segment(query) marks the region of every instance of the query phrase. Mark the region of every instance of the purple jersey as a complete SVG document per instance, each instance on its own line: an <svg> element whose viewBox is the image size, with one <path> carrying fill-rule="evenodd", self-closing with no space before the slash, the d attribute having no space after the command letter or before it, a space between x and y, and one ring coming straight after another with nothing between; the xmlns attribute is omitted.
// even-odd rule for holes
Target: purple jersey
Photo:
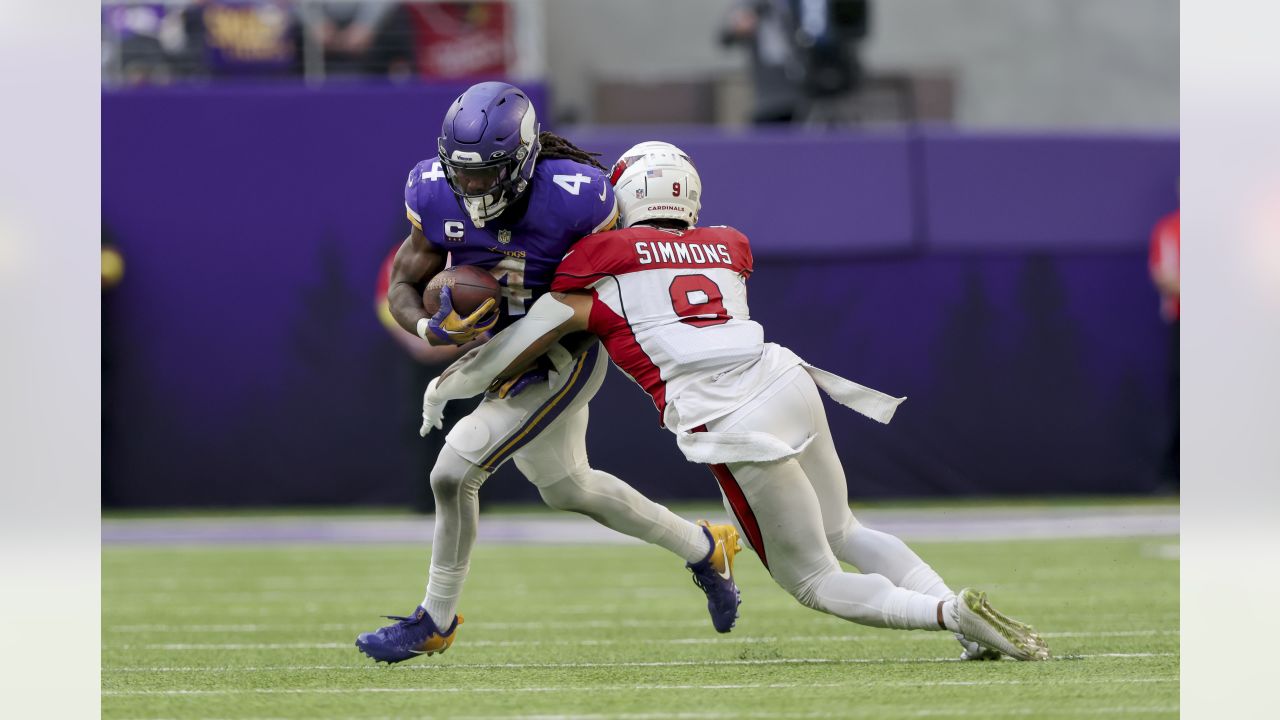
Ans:
<svg viewBox="0 0 1280 720"><path fill-rule="evenodd" d="M618 215L612 187L605 173L589 165L566 159L539 160L527 190L528 208L514 223L501 216L477 229L448 184L438 158L421 161L410 174L405 191L406 208L409 219L435 247L450 254L450 265L473 265L489 270L504 288L499 329L525 313L534 300L549 289L557 266L574 243L590 234L612 228Z"/></svg>

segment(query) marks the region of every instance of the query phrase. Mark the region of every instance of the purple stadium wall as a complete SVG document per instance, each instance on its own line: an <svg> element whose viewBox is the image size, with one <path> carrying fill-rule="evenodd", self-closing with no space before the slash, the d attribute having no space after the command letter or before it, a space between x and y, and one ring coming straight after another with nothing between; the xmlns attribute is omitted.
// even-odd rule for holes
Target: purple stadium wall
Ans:
<svg viewBox="0 0 1280 720"><path fill-rule="evenodd" d="M1175 208L1179 142L1173 137L991 136L929 130L856 133L754 132L649 129L569 132L573 140L610 160L633 142L662 136L692 153L706 184L703 224L732 224L751 236L758 266L751 283L752 309L771 337L818 365L910 399L887 428L830 405L829 414L854 497L1143 491L1154 487L1164 408L1162 380L1167 348L1145 266L1146 235L1157 217ZM108 355L104 357L104 502L117 506L222 504L405 502L419 493L428 471L415 453L418 388L408 361L373 315L374 278L381 259L406 231L401 202L402 179L416 161L432 152L439 119L459 88L228 89L115 92L103 95L103 223L127 257L126 281L103 300ZM592 460L658 498L715 498L710 473L684 462L640 391L614 370L592 408ZM504 469L486 485L486 499L533 499L537 493L511 469Z"/></svg>

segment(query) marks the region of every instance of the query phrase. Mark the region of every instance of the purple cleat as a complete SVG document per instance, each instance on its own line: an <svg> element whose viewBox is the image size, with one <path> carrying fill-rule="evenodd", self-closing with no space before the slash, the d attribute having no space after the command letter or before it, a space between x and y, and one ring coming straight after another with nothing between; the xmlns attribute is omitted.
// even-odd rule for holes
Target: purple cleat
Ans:
<svg viewBox="0 0 1280 720"><path fill-rule="evenodd" d="M693 576L693 581L707 595L708 609L717 632L726 633L732 629L738 616L738 607L741 602L740 593L733 579L733 563L736 553L741 550L737 531L732 525L710 525L706 520L698 521L713 547L702 561L686 564Z"/></svg>
<svg viewBox="0 0 1280 720"><path fill-rule="evenodd" d="M396 663L421 655L432 655L443 652L450 648L456 636L457 626L463 623L462 615L455 615L452 625L442 634L423 607L419 606L410 617L384 616L399 621L375 631L360 634L354 644L366 655L378 662Z"/></svg>

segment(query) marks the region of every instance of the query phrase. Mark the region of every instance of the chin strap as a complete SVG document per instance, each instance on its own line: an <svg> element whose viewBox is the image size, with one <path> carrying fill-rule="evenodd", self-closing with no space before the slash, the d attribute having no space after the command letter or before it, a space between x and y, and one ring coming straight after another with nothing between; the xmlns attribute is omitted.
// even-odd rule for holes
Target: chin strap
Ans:
<svg viewBox="0 0 1280 720"><path fill-rule="evenodd" d="M479 206L484 201L474 202L468 199L464 199L463 203L473 224L477 228L483 228L487 220L480 214L482 210Z"/></svg>

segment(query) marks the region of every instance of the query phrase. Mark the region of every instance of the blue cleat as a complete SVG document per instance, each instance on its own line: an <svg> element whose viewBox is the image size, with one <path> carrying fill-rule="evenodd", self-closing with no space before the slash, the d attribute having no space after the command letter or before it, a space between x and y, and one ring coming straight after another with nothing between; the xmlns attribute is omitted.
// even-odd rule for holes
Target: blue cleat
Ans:
<svg viewBox="0 0 1280 720"><path fill-rule="evenodd" d="M456 636L457 626L463 623L462 615L455 615L452 625L442 634L423 607L419 606L410 617L384 616L399 621L375 631L360 634L355 643L362 653L379 662L396 663L421 655L432 655L443 652L450 648Z"/></svg>
<svg viewBox="0 0 1280 720"><path fill-rule="evenodd" d="M732 525L710 525L706 520L698 521L713 547L702 561L686 564L692 574L694 583L707 594L708 608L716 632L727 633L732 629L738 616L738 607L741 602L740 593L733 579L733 564L735 555L741 550L738 533Z"/></svg>

